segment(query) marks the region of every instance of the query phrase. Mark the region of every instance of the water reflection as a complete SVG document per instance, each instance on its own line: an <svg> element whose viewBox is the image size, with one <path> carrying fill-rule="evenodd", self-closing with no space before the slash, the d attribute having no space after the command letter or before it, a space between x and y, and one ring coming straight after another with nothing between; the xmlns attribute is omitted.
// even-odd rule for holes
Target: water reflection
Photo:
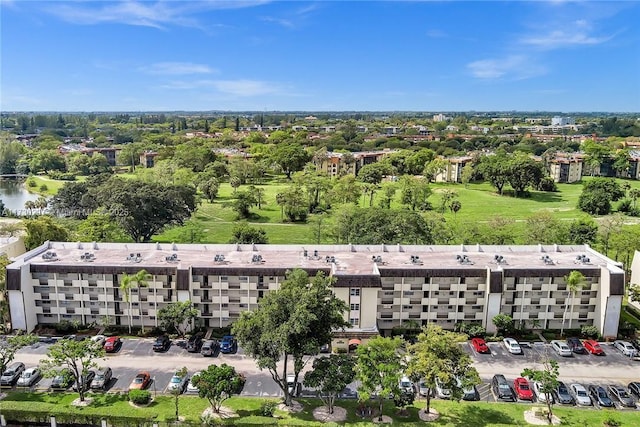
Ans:
<svg viewBox="0 0 640 427"><path fill-rule="evenodd" d="M0 199L4 203L5 209L8 209L12 211L19 211L24 210L24 206L27 201L34 201L38 199L38 195L28 192L25 185L25 182L20 180L10 180L0 179Z"/></svg>

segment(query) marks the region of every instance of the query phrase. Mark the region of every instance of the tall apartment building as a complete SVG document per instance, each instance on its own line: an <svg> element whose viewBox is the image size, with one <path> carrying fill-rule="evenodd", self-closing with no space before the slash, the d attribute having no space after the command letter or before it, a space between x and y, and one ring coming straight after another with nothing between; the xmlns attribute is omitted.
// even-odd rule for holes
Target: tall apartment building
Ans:
<svg viewBox="0 0 640 427"><path fill-rule="evenodd" d="M32 331L37 324L51 324L66 320L89 324L109 316L111 323L126 326L131 318L134 325L158 326L157 312L171 302L191 301L199 313L197 325L208 327L226 326L234 322L244 310L254 310L263 296L278 289L289 269L300 268L313 275L320 271L334 279L333 290L350 307L344 318L353 326L340 334L341 338L362 338L374 333L389 333L393 327L410 320L423 324L433 322L451 330L457 322L478 323L493 332L492 318L499 313L510 314L516 322L535 323L544 328L561 328L566 311L565 329L593 325L605 336L617 335L625 278L621 265L586 246L499 246L303 245L145 244L48 242L18 258L6 268L12 327ZM124 274L133 274L143 269L151 275L147 287L133 290L128 304L119 286ZM567 290L565 278L573 269L582 272L588 283L572 297Z"/></svg>

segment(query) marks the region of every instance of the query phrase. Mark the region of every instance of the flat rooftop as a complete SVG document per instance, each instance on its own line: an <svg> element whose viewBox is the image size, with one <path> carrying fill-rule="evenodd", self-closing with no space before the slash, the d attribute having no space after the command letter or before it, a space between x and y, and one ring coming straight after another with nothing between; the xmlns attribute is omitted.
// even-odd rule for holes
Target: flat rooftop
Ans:
<svg viewBox="0 0 640 427"><path fill-rule="evenodd" d="M187 268L191 267L264 268L287 269L294 268L331 269L334 275L371 275L387 269L499 269L570 269L577 268L588 269L604 267L616 270L622 265L591 249L588 245L506 245L502 246L484 245L257 245L215 244L192 244L47 242L41 246L17 258L12 267L17 267L25 263L67 265L92 264L98 266L126 267L130 266Z"/></svg>

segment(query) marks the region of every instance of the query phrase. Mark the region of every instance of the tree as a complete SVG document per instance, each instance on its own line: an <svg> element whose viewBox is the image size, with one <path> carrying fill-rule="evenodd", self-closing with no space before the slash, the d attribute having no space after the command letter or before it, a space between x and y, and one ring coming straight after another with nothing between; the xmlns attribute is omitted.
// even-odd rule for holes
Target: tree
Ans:
<svg viewBox="0 0 640 427"><path fill-rule="evenodd" d="M466 189L467 188L469 183L470 183L474 176L475 172L474 168L472 163L468 162L470 163L466 163L462 170L461 175L461 181L464 185Z"/></svg>
<svg viewBox="0 0 640 427"><path fill-rule="evenodd" d="M500 313L492 318L492 322L496 327L498 332L504 333L510 331L513 327L513 321L512 317L506 314Z"/></svg>
<svg viewBox="0 0 640 427"><path fill-rule="evenodd" d="M356 362L354 358L345 354L332 354L332 355L315 359L313 363L313 369L304 374L304 385L315 388L319 397L327 407L329 414L334 414L334 405L336 398L348 384L354 380Z"/></svg>
<svg viewBox="0 0 640 427"><path fill-rule="evenodd" d="M572 221L569 227L568 236L570 243L575 244L592 244L597 241L598 225L590 216Z"/></svg>
<svg viewBox="0 0 640 427"><path fill-rule="evenodd" d="M263 228L253 227L245 222L235 223L232 230L232 237L228 243L251 244L268 244L268 238L266 232Z"/></svg>
<svg viewBox="0 0 640 427"><path fill-rule="evenodd" d="M625 190L614 179L602 178L595 178L583 183L583 189L578 200L578 208L593 215L605 215L609 213L611 209L611 202L616 201L625 196Z"/></svg>
<svg viewBox="0 0 640 427"><path fill-rule="evenodd" d="M566 286L569 294L565 302L565 308L563 316L562 326L560 334L563 335L566 318L567 309L569 305L567 301L570 297L570 301L571 307L569 323L569 329L571 329L572 323L573 308L575 296L576 292L583 287L587 283L584 275L580 271L574 270L569 273L569 276L565 276Z"/></svg>
<svg viewBox="0 0 640 427"><path fill-rule="evenodd" d="M418 337L417 342L409 347L409 353L410 357L407 371L410 377L420 379L427 387L427 399L426 412L429 413L432 391L436 389L436 380L445 388L451 390L451 398L459 401L462 397L464 388L481 383L478 372L472 365L472 360L459 344L467 340L467 334L447 331L436 325L429 323Z"/></svg>
<svg viewBox="0 0 640 427"><path fill-rule="evenodd" d="M32 334L25 335L14 335L6 337L6 339L0 341L0 372L4 372L8 365L14 360L15 354L18 350L26 346L34 344L38 341L38 337Z"/></svg>
<svg viewBox="0 0 640 427"><path fill-rule="evenodd" d="M422 174L426 177L429 182L435 182L438 176L439 175L447 171L447 169L450 165L450 162L448 160L441 158L437 158L430 161L424 168Z"/></svg>
<svg viewBox="0 0 640 427"><path fill-rule="evenodd" d="M217 196L219 188L219 182L217 178L211 177L199 183L198 186L199 190L206 196L207 200L212 203Z"/></svg>
<svg viewBox="0 0 640 427"><path fill-rule="evenodd" d="M88 215L86 219L77 226L76 234L79 241L96 242L103 242L122 241L120 240L127 237L121 227L116 223L113 222L108 212L103 208L99 208L98 210Z"/></svg>
<svg viewBox="0 0 640 427"><path fill-rule="evenodd" d="M289 272L278 291L269 293L259 301L257 309L242 312L239 319L233 324L232 331L247 354L255 358L260 369L267 369L274 380L283 391L286 406L292 405L287 381L288 361L293 358L294 366L294 383L298 384L298 376L305 363L304 356L317 354L321 346L330 342L333 330L349 326L343 317L348 308L344 301L336 297L331 288L332 278L328 278L321 272L311 279L304 270L296 269Z"/></svg>
<svg viewBox="0 0 640 427"><path fill-rule="evenodd" d="M496 188L500 195L502 195L504 186L508 181L509 175L507 167L509 160L505 152L501 151L493 155L483 156L479 166L479 170L484 178L486 180L490 182L492 186Z"/></svg>
<svg viewBox="0 0 640 427"><path fill-rule="evenodd" d="M432 191L427 180L410 176L404 176L400 178L401 198L401 202L411 208L412 211L418 210L429 210L431 206L428 200L432 193Z"/></svg>
<svg viewBox="0 0 640 427"><path fill-rule="evenodd" d="M97 207L96 201L89 193L89 186L87 182L66 182L53 198L51 204L52 211L58 216L71 217L77 219L86 219L89 213Z"/></svg>
<svg viewBox="0 0 640 427"><path fill-rule="evenodd" d="M59 171L64 171L66 167L64 157L55 150L38 150L33 155L29 164L29 168L34 174L42 171L46 173L56 170Z"/></svg>
<svg viewBox="0 0 640 427"><path fill-rule="evenodd" d="M245 381L244 377L236 372L234 367L223 363L220 365L209 365L207 369L196 375L191 380L194 386L198 388L199 397L206 398L209 402L212 409L215 413L219 413L223 402L233 395L241 393Z"/></svg>
<svg viewBox="0 0 640 427"><path fill-rule="evenodd" d="M546 356L542 363L542 369L527 368L522 371L521 376L527 378L531 381L539 382L541 386L540 391L545 394L548 410L548 420L549 424L552 424L553 417L552 408L553 401L552 394L557 388L559 383L558 379L559 375L559 367L558 362Z"/></svg>
<svg viewBox="0 0 640 427"><path fill-rule="evenodd" d="M203 241L206 235L201 224L192 219L187 220L183 226L178 229L178 241L184 243L199 243Z"/></svg>
<svg viewBox="0 0 640 427"><path fill-rule="evenodd" d="M168 333L176 332L180 337L184 337L187 331L186 329L188 325L192 324L199 313L197 309L193 307L192 301L185 301L181 302L173 302L162 308L158 312L158 319L163 329Z"/></svg>
<svg viewBox="0 0 640 427"><path fill-rule="evenodd" d="M78 341L74 339L62 339L48 348L47 353L47 359L42 360L40 365L44 376L49 377L53 377L57 375L60 367L67 366L71 371L73 379L77 387L81 401L85 400L85 388L80 386L80 382L90 369L99 367L96 360L105 356L105 352L100 343L89 340Z"/></svg>
<svg viewBox="0 0 640 427"><path fill-rule="evenodd" d="M638 284L631 284L628 289L628 294L630 301L635 302L640 302L640 285Z"/></svg>
<svg viewBox="0 0 640 427"><path fill-rule="evenodd" d="M358 181L365 183L372 184L379 184L385 176L393 173L391 168L388 164L381 162L372 163L362 166L358 172L357 177Z"/></svg>
<svg viewBox="0 0 640 427"><path fill-rule="evenodd" d="M357 349L356 377L361 383L358 391L361 398L367 401L374 393L377 397L379 408L379 421L382 421L384 399L388 398L393 395L398 396L400 392L399 383L405 367L399 351L403 344L402 338L397 337L391 338L378 336L371 339L364 345L360 345Z"/></svg>
<svg viewBox="0 0 640 427"><path fill-rule="evenodd" d="M54 218L50 216L41 216L37 218L25 220L24 223L27 235L25 239L25 245L27 250L31 250L47 241L69 241L70 232L63 226L55 222Z"/></svg>
<svg viewBox="0 0 640 427"><path fill-rule="evenodd" d="M182 225L196 209L195 187L189 186L163 185L135 180L129 180L118 178L113 178L98 188L96 197L100 204L107 208L113 220L120 225L135 242L148 242L154 234L160 232L168 225Z"/></svg>
<svg viewBox="0 0 640 427"><path fill-rule="evenodd" d="M248 191L242 191L236 193L236 199L231 203L233 208L237 213L238 219L244 219L248 218L251 214L250 210L257 202L253 194Z"/></svg>
<svg viewBox="0 0 640 427"><path fill-rule="evenodd" d="M4 333L7 325L10 321L9 304L6 283L6 268L11 262L6 254L0 254L0 333ZM3 369L0 372L4 372L4 366L0 366Z"/></svg>
<svg viewBox="0 0 640 427"><path fill-rule="evenodd" d="M131 290L135 288L147 287L151 276L146 270L143 269L132 275L124 273L120 282L120 290L123 292L125 301L129 306L128 312L129 322L129 334L131 334L133 317L132 313ZM142 329L144 332L144 325L143 316L140 316L142 324Z"/></svg>
<svg viewBox="0 0 640 427"><path fill-rule="evenodd" d="M529 216L526 220L526 231L528 241L533 244L539 243L546 244L550 244L554 243L561 244L567 240L568 229L566 225L560 221L549 212L547 211L538 211Z"/></svg>
<svg viewBox="0 0 640 427"><path fill-rule="evenodd" d="M271 160L285 173L288 179L291 179L291 175L292 173L303 169L306 163L310 161L312 156L308 153L305 150L300 144L294 143L289 144L278 144L271 156Z"/></svg>
<svg viewBox="0 0 640 427"><path fill-rule="evenodd" d="M172 388L170 392L174 399L175 413L175 417L176 421L180 421L179 412L179 398L183 391L183 389L176 387L177 388ZM182 378L186 377L188 373L187 367L183 367L179 369L175 372L175 376Z"/></svg>
<svg viewBox="0 0 640 427"><path fill-rule="evenodd" d="M524 153L518 153L510 157L507 167L507 180L514 190L516 198L517 197L524 195L528 187L532 187L536 188L543 176L543 167L541 163L533 159Z"/></svg>

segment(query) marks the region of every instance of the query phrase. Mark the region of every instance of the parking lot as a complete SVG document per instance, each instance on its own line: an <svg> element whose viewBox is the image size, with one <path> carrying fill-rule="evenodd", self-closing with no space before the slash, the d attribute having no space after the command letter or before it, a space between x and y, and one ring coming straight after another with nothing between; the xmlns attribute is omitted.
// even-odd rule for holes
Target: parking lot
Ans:
<svg viewBox="0 0 640 427"><path fill-rule="evenodd" d="M226 363L235 367L237 371L245 375L246 381L242 394L248 396L277 397L283 394L267 371L260 371L252 358L246 356L240 347L235 354L218 354L214 357L204 357L199 353L190 353L177 341L173 342L166 352L154 352L152 348L154 339L125 339L117 352L108 354L104 359L98 361L99 366L110 366L113 370L114 376L106 388L108 392L122 392L127 391L132 380L141 371L148 371L153 379L147 390L153 393L165 393L171 377L176 370L186 366L190 376L212 364ZM576 354L571 357L561 357L554 352L549 345L541 342L520 343L523 349L523 355L514 355L508 352L501 342L488 343L490 354L479 354L467 343L462 344L464 349L470 354L483 382L477 386L479 400L490 402L496 401L490 386L491 378L497 373L503 374L511 383L527 367L538 367L542 359L547 356L558 361L560 368L560 380L568 385L576 382L584 385L595 384L605 385L616 384L625 386L632 381L640 381L640 362L624 356L609 344L601 344L606 353L603 357L586 354ZM38 365L39 360L45 357L49 344L39 343L18 351L15 361L21 361L28 367ZM42 391L48 390L52 380L48 378L43 378L31 389ZM344 397L358 397L356 392L358 384L354 382L348 386ZM315 391L303 388L301 394L305 396L315 396Z"/></svg>

